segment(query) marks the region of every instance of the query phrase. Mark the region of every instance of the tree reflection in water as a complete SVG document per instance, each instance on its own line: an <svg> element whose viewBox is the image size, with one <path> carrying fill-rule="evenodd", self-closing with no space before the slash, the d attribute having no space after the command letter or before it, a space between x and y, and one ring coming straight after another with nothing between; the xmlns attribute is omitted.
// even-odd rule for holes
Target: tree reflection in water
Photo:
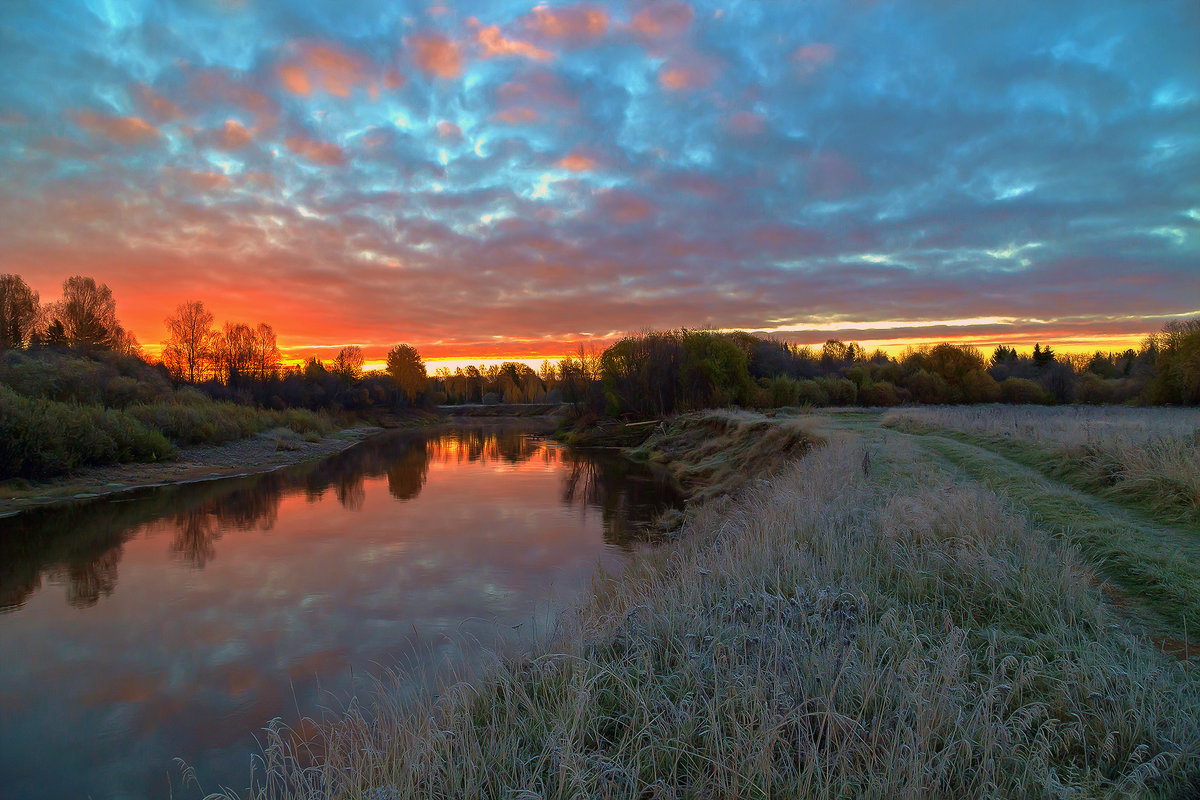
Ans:
<svg viewBox="0 0 1200 800"><path fill-rule="evenodd" d="M643 525L668 506L677 506L681 499L665 475L656 475L610 451L573 451L531 434L527 425L491 424L421 432L392 432L375 437L328 459L268 474L148 489L113 499L27 512L0 522L0 612L18 609L46 582L65 585L67 600L73 607L90 607L115 590L124 543L151 523L168 518L175 526L170 553L199 570L218 556L217 542L227 530L272 529L284 497L300 495L315 503L331 488L340 506L350 511L362 510L366 497L365 480L386 477L389 494L400 502L416 499L428 479L431 463L520 464L535 459L544 465L564 467L563 504L601 511L605 542L626 549L642 537Z"/></svg>

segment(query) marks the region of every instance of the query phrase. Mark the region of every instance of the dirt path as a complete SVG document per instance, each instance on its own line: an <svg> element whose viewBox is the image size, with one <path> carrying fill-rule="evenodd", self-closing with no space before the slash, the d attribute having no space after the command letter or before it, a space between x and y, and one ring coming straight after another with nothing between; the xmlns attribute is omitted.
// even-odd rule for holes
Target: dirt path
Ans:
<svg viewBox="0 0 1200 800"><path fill-rule="evenodd" d="M375 427L356 427L342 430L312 443L299 438L282 440L269 434L261 434L230 443L183 448L178 459L170 462L126 464L87 468L55 480L26 487L13 486L11 482L0 491L0 518L34 507L86 499L152 486L192 482L272 471L337 453L382 430Z"/></svg>

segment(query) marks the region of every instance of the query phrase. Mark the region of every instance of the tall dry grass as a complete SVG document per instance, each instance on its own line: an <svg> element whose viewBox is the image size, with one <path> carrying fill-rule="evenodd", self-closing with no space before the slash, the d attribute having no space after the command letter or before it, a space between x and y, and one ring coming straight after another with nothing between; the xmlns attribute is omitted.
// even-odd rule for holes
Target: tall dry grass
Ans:
<svg viewBox="0 0 1200 800"><path fill-rule="evenodd" d="M946 431L965 435L1077 486L1117 500L1139 502L1169 521L1200 522L1200 408L1051 407L938 407L891 410L884 415L882 425L918 433Z"/></svg>
<svg viewBox="0 0 1200 800"><path fill-rule="evenodd" d="M595 596L527 655L500 659L479 678L444 688L439 698L410 707L384 692L352 708L305 749L280 725L269 732L250 796L261 798L784 798L1138 797L1174 792L1197 774L1200 700L1188 671L1132 636L1101 601L1078 554L1030 526L980 486L958 484L906 447L868 457L860 443L837 440L771 478L751 481L736 500L716 499L691 509L682 540L634 563L621 575L596 579Z"/></svg>

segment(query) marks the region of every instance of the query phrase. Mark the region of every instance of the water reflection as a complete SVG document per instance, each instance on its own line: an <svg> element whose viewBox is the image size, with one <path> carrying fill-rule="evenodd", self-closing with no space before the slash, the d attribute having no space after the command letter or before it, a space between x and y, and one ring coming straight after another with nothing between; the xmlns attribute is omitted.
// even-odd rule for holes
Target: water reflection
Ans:
<svg viewBox="0 0 1200 800"><path fill-rule="evenodd" d="M172 757L183 756L211 780L235 785L244 778L255 731L275 715L293 718L320 702L319 688L349 691L354 676L404 658L425 667L470 659L463 638L485 641L542 610L555 593L578 591L599 561L609 564L641 539L639 524L678 499L666 481L611 454L573 452L516 427L493 426L381 436L324 461L266 475L149 490L108 500L0 520L0 648L0 770L8 790L47 796L150 797L190 795L181 791Z"/></svg>
<svg viewBox="0 0 1200 800"><path fill-rule="evenodd" d="M426 482L431 463L521 464L532 460L548 467L563 467L562 503L601 511L605 542L626 549L638 542L655 514L680 500L667 477L604 452L571 450L531 434L524 428L497 424L421 433L404 432L382 435L323 461L263 475L153 489L111 500L31 512L0 520L0 612L18 608L45 583L65 586L67 602L74 607L88 608L115 590L124 541L139 534L147 522L168 520L175 528L169 551L175 557L201 570L217 555L217 542L226 530L272 530L283 497L300 492L310 504L320 501L331 488L338 503L347 511L361 511L366 497L365 479L386 476L388 491L399 502L417 498Z"/></svg>

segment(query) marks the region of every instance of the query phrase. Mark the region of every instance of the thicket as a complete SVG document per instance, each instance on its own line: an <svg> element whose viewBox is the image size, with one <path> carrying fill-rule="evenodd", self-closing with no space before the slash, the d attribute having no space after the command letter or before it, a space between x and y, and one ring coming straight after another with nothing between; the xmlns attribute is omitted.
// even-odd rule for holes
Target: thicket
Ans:
<svg viewBox="0 0 1200 800"><path fill-rule="evenodd" d="M326 435L334 428L329 416L297 408L266 409L215 399L194 387L175 388L165 372L135 356L99 350L90 356L43 346L27 351L9 350L0 355L0 480L17 477L43 480L85 466L175 459L178 446L229 441L283 426L302 434Z"/></svg>

